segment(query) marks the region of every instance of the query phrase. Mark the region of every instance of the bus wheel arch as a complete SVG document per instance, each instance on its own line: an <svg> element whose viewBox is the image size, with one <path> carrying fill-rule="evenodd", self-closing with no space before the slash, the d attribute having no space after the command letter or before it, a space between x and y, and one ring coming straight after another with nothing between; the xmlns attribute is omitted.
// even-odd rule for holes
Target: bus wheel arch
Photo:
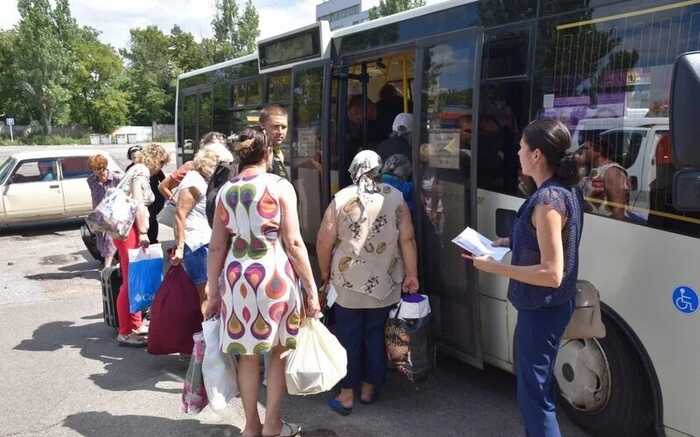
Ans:
<svg viewBox="0 0 700 437"><path fill-rule="evenodd" d="M555 368L555 377L562 388L558 389L560 404L572 421L589 430L595 435L613 435L609 432L622 433L616 435L635 435L652 430L658 435L663 435L663 413L661 392L657 376L647 352L638 337L620 315L607 305L601 302L603 322L606 326L607 334L605 338L597 339L563 341ZM573 383L577 366L581 376L578 387ZM578 401L577 405L570 402L572 398Z"/></svg>

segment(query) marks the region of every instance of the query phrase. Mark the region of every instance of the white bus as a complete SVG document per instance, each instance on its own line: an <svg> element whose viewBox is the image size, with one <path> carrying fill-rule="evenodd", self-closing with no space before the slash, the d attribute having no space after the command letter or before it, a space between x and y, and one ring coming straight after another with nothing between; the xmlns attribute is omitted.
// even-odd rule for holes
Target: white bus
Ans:
<svg viewBox="0 0 700 437"><path fill-rule="evenodd" d="M507 235L514 213L526 197L516 154L520 132L529 121L543 116L563 119L575 133L578 126L604 125L604 129L584 133L594 148L582 155L581 174L589 180L608 163L628 174L623 200L602 205L592 195L585 221L579 277L600 290L607 336L599 339L562 341L556 372L562 408L577 424L599 436L700 435L700 372L694 367L700 358L696 333L700 331L697 294L700 290L700 215L679 212L672 207L673 162L667 121L673 60L682 52L700 49L700 0L682 1L643 0L450 0L331 32L323 22L259 42L257 53L179 76L177 103L177 142L179 162L191 159L201 136L208 131L235 132L256 121L260 109L271 102L286 106L290 113L285 162L299 194L303 236L312 250L319 221L334 192L348 184L347 167L356 150L375 147L389 134L392 118L399 112L413 112L412 156L416 227L419 241L421 283L435 310L434 327L440 350L479 368L488 364L511 372L518 353L512 349L517 313L507 300L507 281L491 275L479 275L461 259L451 239L468 225L491 237ZM644 127L644 141L626 131L628 126Z"/></svg>

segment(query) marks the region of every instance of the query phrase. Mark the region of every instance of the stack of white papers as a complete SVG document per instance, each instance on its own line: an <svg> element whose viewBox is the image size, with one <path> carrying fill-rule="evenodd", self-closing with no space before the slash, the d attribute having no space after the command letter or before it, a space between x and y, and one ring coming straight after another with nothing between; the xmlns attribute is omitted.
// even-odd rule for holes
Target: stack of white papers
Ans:
<svg viewBox="0 0 700 437"><path fill-rule="evenodd" d="M475 256L488 256L500 262L510 250L508 247L500 247L494 246L492 241L482 235L468 226L465 230L451 241Z"/></svg>

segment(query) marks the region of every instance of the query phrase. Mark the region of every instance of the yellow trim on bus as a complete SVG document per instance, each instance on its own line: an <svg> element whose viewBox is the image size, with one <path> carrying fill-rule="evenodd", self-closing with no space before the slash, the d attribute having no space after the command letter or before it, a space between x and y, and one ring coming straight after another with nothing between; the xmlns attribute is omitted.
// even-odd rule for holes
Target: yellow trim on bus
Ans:
<svg viewBox="0 0 700 437"><path fill-rule="evenodd" d="M621 204L605 200L601 200L596 198L584 197L584 200L594 205L599 206L603 204L612 208L619 208L641 212L657 216L686 222L696 224L700 224L700 220L692 217L681 216L676 214L669 213L638 207Z"/></svg>
<svg viewBox="0 0 700 437"><path fill-rule="evenodd" d="M700 0L688 0L661 6L655 7L624 13L593 19L559 25L555 28L559 31L594 24L618 19L644 15L664 11L688 6L696 4L700 4Z"/></svg>

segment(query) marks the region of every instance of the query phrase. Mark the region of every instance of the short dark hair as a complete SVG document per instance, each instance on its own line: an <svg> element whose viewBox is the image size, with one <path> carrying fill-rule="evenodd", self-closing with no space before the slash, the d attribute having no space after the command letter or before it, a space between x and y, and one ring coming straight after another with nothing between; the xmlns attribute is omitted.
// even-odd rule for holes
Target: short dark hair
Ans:
<svg viewBox="0 0 700 437"><path fill-rule="evenodd" d="M288 113L287 109L282 106L278 104L271 104L266 106L262 109L260 113L259 120L260 124L263 125L269 120L270 116L276 115L281 116L288 117Z"/></svg>
<svg viewBox="0 0 700 437"><path fill-rule="evenodd" d="M206 145L212 143L216 140L220 142L225 143L226 141L226 136L222 133L214 131L211 131L206 134L201 138L200 145Z"/></svg>
<svg viewBox="0 0 700 437"><path fill-rule="evenodd" d="M253 126L245 129L238 135L237 144L234 148L235 152L239 159L239 171L241 171L245 166L257 164L264 160L269 150L269 145L265 129L261 126ZM240 144L251 139L253 140L252 144L244 148L240 148Z"/></svg>

